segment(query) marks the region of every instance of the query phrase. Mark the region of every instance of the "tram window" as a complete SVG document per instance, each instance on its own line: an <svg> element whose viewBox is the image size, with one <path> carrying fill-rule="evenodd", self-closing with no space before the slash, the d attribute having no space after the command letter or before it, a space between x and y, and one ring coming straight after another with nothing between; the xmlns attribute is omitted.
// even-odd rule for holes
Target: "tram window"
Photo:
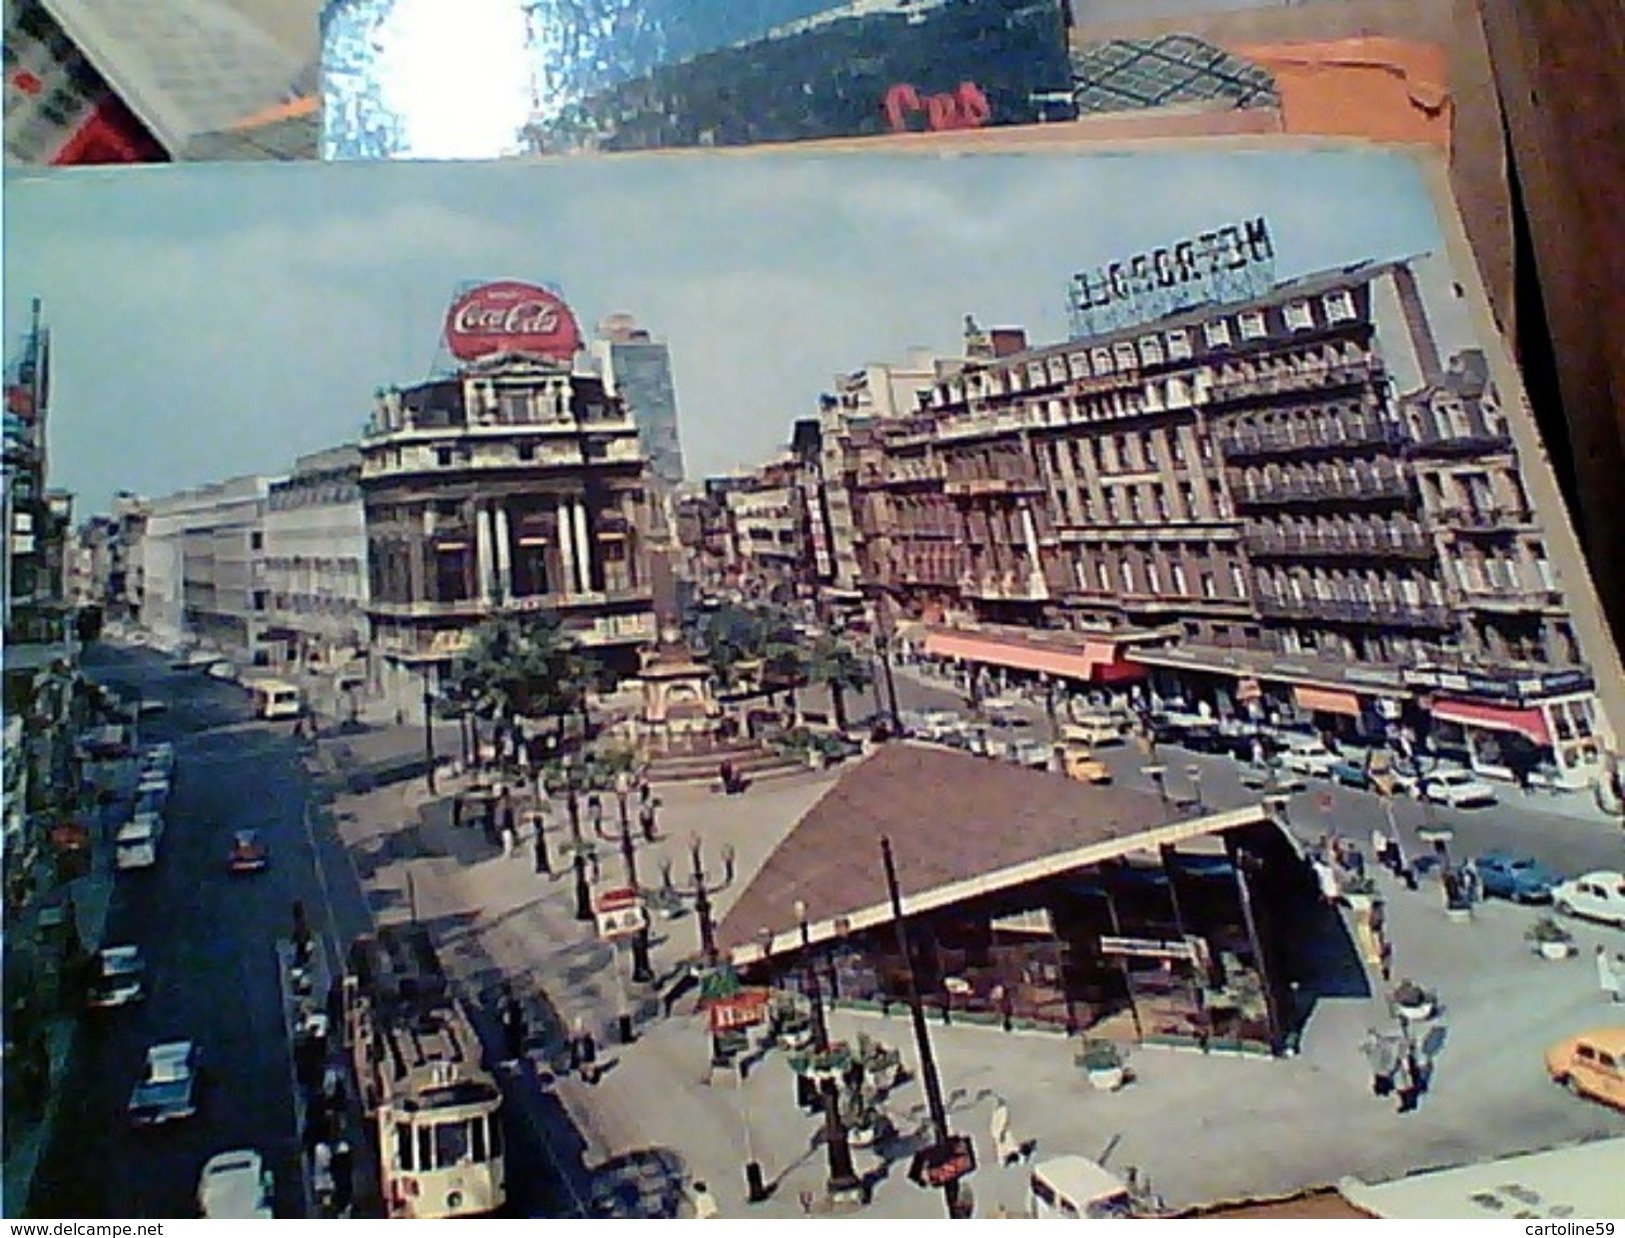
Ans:
<svg viewBox="0 0 1625 1238"><path fill-rule="evenodd" d="M464 1120L439 1123L434 1126L436 1149L436 1167L447 1168L468 1161L470 1153L469 1122Z"/></svg>
<svg viewBox="0 0 1625 1238"><path fill-rule="evenodd" d="M434 1159L434 1128L428 1124L417 1127L418 1159L418 1169L425 1172L436 1168L436 1163Z"/></svg>
<svg viewBox="0 0 1625 1238"><path fill-rule="evenodd" d="M486 1147L486 1131L487 1123L483 1115L472 1119L470 1123L472 1138L472 1159L476 1162L484 1162L488 1159Z"/></svg>
<svg viewBox="0 0 1625 1238"><path fill-rule="evenodd" d="M415 1167L413 1155L412 1128L409 1123L397 1123L395 1127L396 1147L396 1160L401 1170L406 1171L413 1171Z"/></svg>

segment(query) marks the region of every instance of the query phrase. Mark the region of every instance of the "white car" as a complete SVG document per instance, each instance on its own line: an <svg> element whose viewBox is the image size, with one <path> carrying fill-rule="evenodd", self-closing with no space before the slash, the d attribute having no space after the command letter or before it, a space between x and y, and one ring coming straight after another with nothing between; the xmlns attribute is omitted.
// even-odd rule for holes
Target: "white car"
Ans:
<svg viewBox="0 0 1625 1238"><path fill-rule="evenodd" d="M1005 758L1009 762L1029 768L1043 769L1048 767L1053 755L1053 747L1040 740L1011 740L1006 747Z"/></svg>
<svg viewBox="0 0 1625 1238"><path fill-rule="evenodd" d="M1486 807L1497 804L1497 796L1494 788L1477 778L1470 771L1458 769L1429 774L1421 781L1418 798L1461 808Z"/></svg>
<svg viewBox="0 0 1625 1238"><path fill-rule="evenodd" d="M198 1207L204 1219L274 1219L272 1204L274 1181L271 1171L265 1168L261 1154L254 1150L243 1149L218 1153L204 1165L197 1190Z"/></svg>
<svg viewBox="0 0 1625 1238"><path fill-rule="evenodd" d="M1560 913L1593 919L1625 927L1625 876L1616 871L1597 870L1558 884L1552 890L1554 910Z"/></svg>
<svg viewBox="0 0 1625 1238"><path fill-rule="evenodd" d="M1321 741L1314 739L1290 743L1280 755L1280 764L1286 769L1306 776L1329 777L1339 759Z"/></svg>
<svg viewBox="0 0 1625 1238"><path fill-rule="evenodd" d="M194 1117L198 1108L197 1088L201 1054L195 1043L187 1040L159 1042L148 1049L143 1074L133 1088L128 1107L129 1120L133 1126L152 1126Z"/></svg>

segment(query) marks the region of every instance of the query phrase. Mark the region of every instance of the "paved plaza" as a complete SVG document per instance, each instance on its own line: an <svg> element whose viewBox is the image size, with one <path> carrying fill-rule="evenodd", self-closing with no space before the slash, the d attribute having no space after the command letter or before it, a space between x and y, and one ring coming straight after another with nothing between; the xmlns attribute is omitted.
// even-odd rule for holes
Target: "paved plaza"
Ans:
<svg viewBox="0 0 1625 1238"><path fill-rule="evenodd" d="M1021 1210L1023 1170L990 1165L989 1117L998 1096L1007 1101L1018 1137L1036 1142L1038 1156L1080 1151L1122 1171L1132 1165L1171 1208L1278 1195L1354 1174L1369 1181L1625 1131L1625 1115L1574 1099L1549 1083L1541 1065L1545 1046L1567 1033L1621 1019L1598 992L1589 958L1595 943L1625 949L1625 933L1579 925L1577 958L1554 964L1533 954L1521 936L1536 912L1496 902L1479 907L1471 924L1447 923L1435 882L1412 893L1391 882L1387 891L1395 978L1408 975L1439 992L1443 1011L1421 1030L1434 1072L1419 1111L1405 1116L1372 1095L1358 1044L1368 1026L1389 1021L1380 995L1321 998L1295 1058L1267 1060L1142 1047L1130 1058L1135 1080L1117 1094L1092 1092L1074 1065L1064 1037L932 1022L931 1031L955 1127L976 1137L983 1165L971 1181L980 1216ZM415 783L338 799L331 807L377 920L417 917L434 927L449 967L477 1003L511 979L527 1003L535 1036L526 1078L561 1102L583 1143L558 1150L593 1167L656 1152L686 1180L705 1179L726 1215L798 1216L807 1194L820 1206L825 1163L819 1120L794 1108L792 1075L779 1050L759 1055L742 1086L726 1071L708 1074L706 1028L689 995L665 1018L657 986L636 996L641 1032L632 1046L613 1045L614 1020L626 1005L622 960L574 916L573 884L558 848L567 831L554 823L554 877L535 874L528 839L507 859L474 828L453 829L448 802ZM660 843L638 849L639 878L652 885L663 857L687 873L687 839L698 835L715 876L724 844L738 852L739 881L715 899L718 918L792 825L824 793L838 771L767 782L736 798L687 787L663 792ZM907 1080L884 1103L901 1135L881 1157L866 1149L855 1154L875 1189L864 1215L904 1218L941 1215L941 1198L906 1181L907 1164L926 1120L922 1087ZM564 1029L578 1018L597 1030L611 1067L597 1088L553 1075ZM669 982L699 949L692 914L655 924L653 959L657 975ZM846 1037L866 1029L917 1060L907 1018L839 1011L831 1028ZM769 1202L749 1208L743 1199L747 1139L775 1191ZM622 860L615 845L599 847L604 882L619 885Z"/></svg>

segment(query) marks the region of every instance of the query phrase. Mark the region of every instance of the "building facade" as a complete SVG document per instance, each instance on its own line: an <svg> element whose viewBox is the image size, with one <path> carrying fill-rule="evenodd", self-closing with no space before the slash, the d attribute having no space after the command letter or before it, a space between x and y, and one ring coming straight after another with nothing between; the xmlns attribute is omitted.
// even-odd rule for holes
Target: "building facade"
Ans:
<svg viewBox="0 0 1625 1238"><path fill-rule="evenodd" d="M684 479L684 464L679 429L678 411L668 346L652 337L627 314L613 314L599 325L597 338L590 342L590 350L597 360L607 394L622 399L637 426L640 446L654 478L666 488L680 486Z"/></svg>
<svg viewBox="0 0 1625 1238"><path fill-rule="evenodd" d="M260 566L264 550L264 515L270 480L250 474L152 500L142 546L142 623L172 645L189 641L204 642L253 666L269 665L271 654L265 640L267 625L267 597Z"/></svg>
<svg viewBox="0 0 1625 1238"><path fill-rule="evenodd" d="M601 377L573 364L573 359L501 352L471 360L454 374L409 388L382 392L360 448L368 547L368 616L386 700L400 713L416 715L478 623L502 611L550 611L610 673L635 674L638 647L655 635L645 548L648 503L637 427L624 400L609 394Z"/></svg>
<svg viewBox="0 0 1625 1238"><path fill-rule="evenodd" d="M888 596L910 616L938 625L1073 633L1076 659L1042 673L1097 686L1140 677L1143 701L1178 701L1216 716L1308 720L1325 730L1374 739L1408 727L1489 773L1508 773L1526 740L1561 785L1585 785L1608 738L1539 521L1520 486L1517 454L1483 355L1466 346L1443 356L1437 336L1459 311L1443 261L1427 257L1308 275L1244 302L1189 310L1140 326L1036 348L1006 332L967 331L967 362L935 383L917 411L849 436L854 524L851 547L865 591ZM993 640L982 650L963 632L937 638L945 656L1032 671L1044 658L1011 664Z"/></svg>
<svg viewBox="0 0 1625 1238"><path fill-rule="evenodd" d="M368 644L367 595L367 533L360 481L361 451L356 444L348 444L298 458L291 474L270 483L265 504L262 579L267 605L265 634L272 666L324 673L363 658Z"/></svg>

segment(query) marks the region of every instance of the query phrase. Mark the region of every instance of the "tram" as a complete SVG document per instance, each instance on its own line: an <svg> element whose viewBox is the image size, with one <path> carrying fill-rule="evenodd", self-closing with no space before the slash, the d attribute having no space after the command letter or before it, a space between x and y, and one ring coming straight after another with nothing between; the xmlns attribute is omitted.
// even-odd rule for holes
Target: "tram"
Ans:
<svg viewBox="0 0 1625 1238"><path fill-rule="evenodd" d="M392 1219L451 1218L493 1214L506 1202L501 1090L482 1062L482 1049L462 1002L454 995L426 930L420 925L386 926L353 942L343 986L345 1034L364 1111L374 1122L386 1216Z"/></svg>

